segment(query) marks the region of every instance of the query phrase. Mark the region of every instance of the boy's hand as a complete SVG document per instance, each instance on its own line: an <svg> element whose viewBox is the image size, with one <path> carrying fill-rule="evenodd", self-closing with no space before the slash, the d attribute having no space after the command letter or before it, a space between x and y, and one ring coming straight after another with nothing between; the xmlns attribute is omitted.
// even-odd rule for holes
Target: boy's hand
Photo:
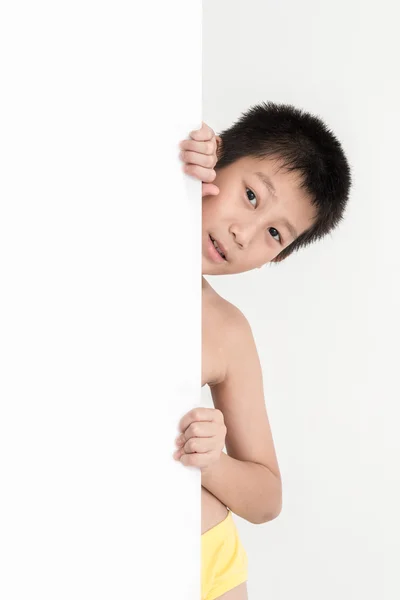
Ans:
<svg viewBox="0 0 400 600"><path fill-rule="evenodd" d="M185 162L183 169L186 173L202 181L202 197L209 195L217 195L219 192L219 188L211 183L216 178L216 172L214 168L219 158L218 154L220 145L222 140L219 136L215 136L214 131L208 126L203 121L201 129L190 132L191 140L184 140L179 144L182 150L179 156Z"/></svg>
<svg viewBox="0 0 400 600"><path fill-rule="evenodd" d="M185 465L198 467L203 471L220 459L221 453L224 447L227 430L224 421L223 413L218 409L214 409L197 407L186 414L181 420L179 426L179 430L183 432L175 441L179 449L173 455L176 460L180 460Z"/></svg>

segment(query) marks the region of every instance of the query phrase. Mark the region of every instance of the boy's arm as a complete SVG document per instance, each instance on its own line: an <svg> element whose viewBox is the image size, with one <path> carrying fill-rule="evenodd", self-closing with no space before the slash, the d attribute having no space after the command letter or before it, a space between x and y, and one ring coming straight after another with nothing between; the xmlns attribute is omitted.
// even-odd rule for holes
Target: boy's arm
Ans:
<svg viewBox="0 0 400 600"><path fill-rule="evenodd" d="M227 356L227 371L223 382L210 386L215 408L222 410L227 431L225 443L228 454L222 453L219 461L202 472L202 485L207 489L236 514L253 523L263 523L273 519L279 515L282 505L282 491L281 478L264 399L262 372L257 350L249 323L239 309L228 303L226 330L224 340Z"/></svg>

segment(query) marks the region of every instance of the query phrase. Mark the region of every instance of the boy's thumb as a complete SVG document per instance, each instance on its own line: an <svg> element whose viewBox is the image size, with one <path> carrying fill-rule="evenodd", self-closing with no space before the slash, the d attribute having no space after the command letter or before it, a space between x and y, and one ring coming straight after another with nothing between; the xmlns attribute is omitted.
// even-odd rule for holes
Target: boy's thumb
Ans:
<svg viewBox="0 0 400 600"><path fill-rule="evenodd" d="M218 195L219 193L219 189L216 185L208 183L202 183L202 197L206 196L207 195Z"/></svg>

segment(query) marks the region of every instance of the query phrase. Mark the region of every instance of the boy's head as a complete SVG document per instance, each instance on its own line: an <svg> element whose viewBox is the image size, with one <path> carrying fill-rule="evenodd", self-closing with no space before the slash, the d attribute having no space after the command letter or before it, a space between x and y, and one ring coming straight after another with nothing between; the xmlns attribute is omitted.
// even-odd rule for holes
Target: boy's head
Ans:
<svg viewBox="0 0 400 600"><path fill-rule="evenodd" d="M204 274L230 274L244 272L271 262L279 262L295 251L321 238L333 230L343 218L351 184L350 168L339 141L320 119L289 105L264 103L250 108L234 125L220 134L220 146L214 183L221 190L217 196L204 196L202 203L203 250L202 265ZM224 248L227 261L217 257L211 246L210 235Z"/></svg>

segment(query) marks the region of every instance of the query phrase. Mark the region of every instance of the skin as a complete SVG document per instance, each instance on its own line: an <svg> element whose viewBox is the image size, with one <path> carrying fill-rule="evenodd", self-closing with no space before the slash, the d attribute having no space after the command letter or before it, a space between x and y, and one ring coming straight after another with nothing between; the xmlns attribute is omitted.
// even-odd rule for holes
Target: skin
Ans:
<svg viewBox="0 0 400 600"><path fill-rule="evenodd" d="M209 484L208 475L219 460L225 443L228 455L263 466L280 482L280 474L264 401L261 371L253 337L244 316L234 306L218 295L203 276L202 281L202 386L207 383L210 387L215 409L197 407L182 417L179 426L180 434L176 441L178 448L173 457L186 465L197 466L202 470L202 534L214 527L227 517L227 508L225 504L205 487ZM284 220L289 221L299 235L310 227L315 217L314 208L301 187L298 175L286 172L275 158L261 159L246 157L223 169L214 170L222 142L204 122L202 128L190 134L191 139L181 143L184 171L202 181L202 273L208 275L236 274L258 268L274 260L277 255L295 239ZM215 262L209 254L209 233L225 247L228 261ZM245 582L220 597L227 600L247 600L247 587ZM268 189L254 173L262 172L274 187L275 193ZM271 487L279 498L280 486ZM233 482L225 481L228 487ZM242 405L246 397L246 408Z"/></svg>

